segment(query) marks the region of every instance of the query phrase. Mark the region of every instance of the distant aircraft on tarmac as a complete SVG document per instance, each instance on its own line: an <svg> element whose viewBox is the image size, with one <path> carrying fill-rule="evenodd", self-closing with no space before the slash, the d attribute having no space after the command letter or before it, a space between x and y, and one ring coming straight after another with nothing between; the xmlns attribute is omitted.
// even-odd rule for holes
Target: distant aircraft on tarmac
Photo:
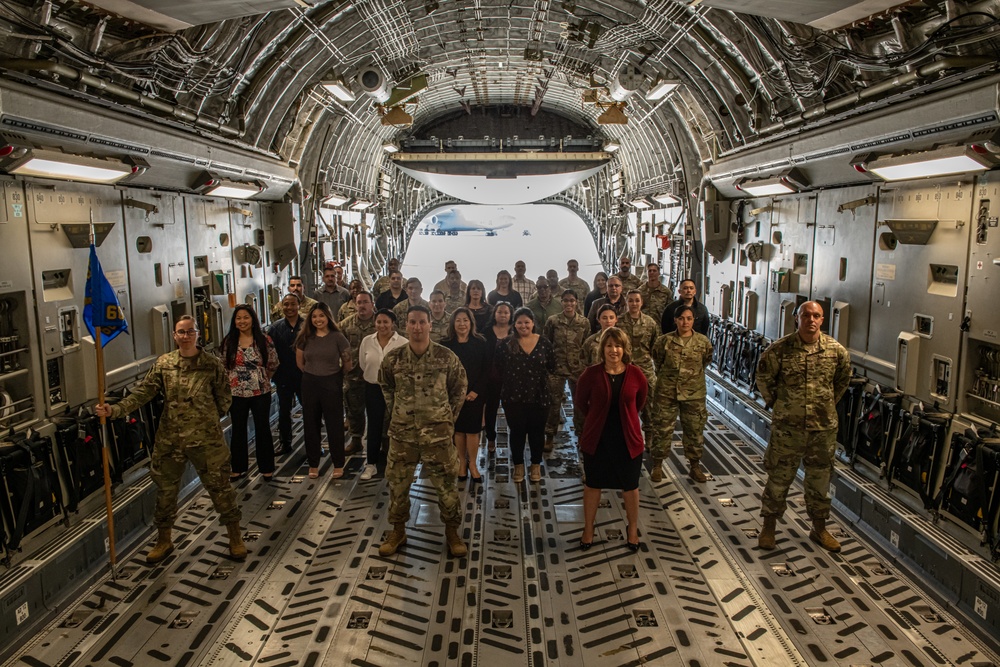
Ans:
<svg viewBox="0 0 1000 667"><path fill-rule="evenodd" d="M499 230L511 227L515 221L513 216L503 215L488 221L471 221L461 212L453 208L449 208L431 216L421 225L418 233L422 235L454 236L461 232L485 232L485 236L497 236Z"/></svg>

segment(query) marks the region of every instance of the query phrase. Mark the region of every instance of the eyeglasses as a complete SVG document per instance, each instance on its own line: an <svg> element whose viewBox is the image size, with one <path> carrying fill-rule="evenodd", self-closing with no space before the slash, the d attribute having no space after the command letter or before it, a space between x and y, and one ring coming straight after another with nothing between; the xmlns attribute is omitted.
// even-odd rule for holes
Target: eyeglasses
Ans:
<svg viewBox="0 0 1000 667"><path fill-rule="evenodd" d="M178 330L174 332L176 336L184 337L189 336L193 336L198 334L198 329L185 329L183 330Z"/></svg>

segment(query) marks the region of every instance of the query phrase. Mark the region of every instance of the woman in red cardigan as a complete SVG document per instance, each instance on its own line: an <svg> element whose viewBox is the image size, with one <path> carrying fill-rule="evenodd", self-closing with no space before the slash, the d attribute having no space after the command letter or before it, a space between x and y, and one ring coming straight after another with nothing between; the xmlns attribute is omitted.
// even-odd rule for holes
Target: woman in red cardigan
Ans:
<svg viewBox="0 0 1000 667"><path fill-rule="evenodd" d="M584 506L585 525L580 545L584 551L593 545L595 519L602 489L621 489L628 522L627 547L635 553L640 547L637 524L639 499L638 482L641 471L644 444L639 415L647 400L648 384L642 371L631 363L631 344L627 335L620 329L613 327L606 330L601 337L597 364L587 368L578 379L573 409L580 411L584 426L579 446L583 454L585 475Z"/></svg>

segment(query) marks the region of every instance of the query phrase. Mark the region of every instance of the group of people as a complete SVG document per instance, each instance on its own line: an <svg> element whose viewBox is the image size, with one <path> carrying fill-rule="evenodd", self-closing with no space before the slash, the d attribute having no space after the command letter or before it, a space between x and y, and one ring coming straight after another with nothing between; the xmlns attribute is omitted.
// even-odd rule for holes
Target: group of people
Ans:
<svg viewBox="0 0 1000 667"><path fill-rule="evenodd" d="M435 488L450 554L465 555L457 482L483 478L477 464L481 433L490 452L495 452L497 412L504 406L514 483L541 481L544 453L553 449L567 383L574 399L574 426L583 463L585 521L579 548L590 549L601 490L620 489L626 510L628 548L639 550L638 489L644 450L650 450L651 480L660 483L678 415L689 476L695 483L707 481L701 465L707 416L705 373L713 352L707 333L708 317L693 280L681 280L678 299L661 283L658 264L648 264L644 284L632 275L630 261L623 257L618 274L598 274L593 290L578 274L579 264L572 259L562 281L552 269L535 281L526 278L524 261L498 274L491 292L478 280L464 282L453 260L426 302L419 279L405 280L395 258L370 292L357 283L345 289L342 272L328 266L313 299L305 296L302 279L293 276L266 332L250 306L235 307L230 329L214 358L199 349L194 319L180 317L173 332L179 349L161 358L128 398L113 406L98 406L98 414L114 418L127 414L160 392L166 399L150 470L160 490L156 514L158 541L146 560L155 563L169 555L178 483L186 461L191 459L229 530L231 554L238 559L247 555L239 533L239 512L230 482L245 475L248 467L247 419L254 416L258 468L264 480L273 479L276 456L290 449L295 398L301 403L308 477L318 478L324 425L335 478L343 477L346 456L364 449L363 481L385 475L390 491L389 521L394 526L378 550L388 557L406 542L410 485L418 462ZM830 505L821 468L833 466L828 432L837 415L825 403L839 399L847 354L834 340L819 332L823 309L811 301L799 308L805 327L765 352L758 377L762 397L775 409L776 429L765 461L771 474L764 494L760 548L773 548L775 527L800 458L806 458L808 508L814 523L813 539L829 550L840 546L824 528ZM198 417L228 411L233 421L228 451L216 421ZM279 401L278 449L274 448L269 422L272 381ZM800 408L800 388L824 406ZM808 433L823 431L800 446L802 425ZM193 400L205 409L200 414L188 409ZM819 381L824 390L808 392Z"/></svg>

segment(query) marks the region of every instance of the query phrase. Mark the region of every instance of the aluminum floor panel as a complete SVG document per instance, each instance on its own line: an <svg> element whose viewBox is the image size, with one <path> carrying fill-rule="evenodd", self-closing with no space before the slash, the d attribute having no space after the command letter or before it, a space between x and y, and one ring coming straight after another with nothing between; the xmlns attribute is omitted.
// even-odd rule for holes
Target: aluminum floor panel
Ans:
<svg viewBox="0 0 1000 667"><path fill-rule="evenodd" d="M266 485L256 476L239 484L250 557L242 564L228 559L226 535L203 492L189 504L176 524L174 553L160 565L148 568L136 552L123 561L117 581L103 580L84 594L10 662L21 665L258 665L270 667L301 665L621 666L626 665L990 665L1000 661L865 544L838 528L844 551L828 555L809 541L801 491L793 489L774 552L762 553L756 548L762 475L759 452L715 417L708 426L705 463L712 477L703 485L688 480L679 448L673 448L664 482L653 485L645 474L640 483L640 551L634 554L625 547L625 512L619 493L603 492L593 549L579 548L583 496L573 440L567 437L547 459L541 484L513 484L505 438L487 467L485 451L479 453L485 484L472 488L460 484L469 557L448 557L433 487L420 474L414 483L407 543L396 556L382 558L377 551L387 529L388 492L384 480L359 481L360 458L350 460L345 478L332 481L327 458L319 480L307 480L300 450L284 461L278 482Z"/></svg>

